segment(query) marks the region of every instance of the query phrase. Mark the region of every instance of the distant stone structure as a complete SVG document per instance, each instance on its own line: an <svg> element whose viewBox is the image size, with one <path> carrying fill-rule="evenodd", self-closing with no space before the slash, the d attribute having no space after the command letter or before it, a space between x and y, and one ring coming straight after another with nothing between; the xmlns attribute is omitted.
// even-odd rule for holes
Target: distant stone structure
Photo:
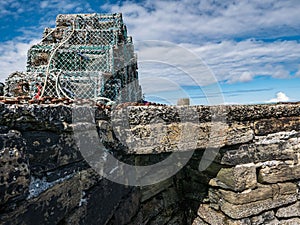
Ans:
<svg viewBox="0 0 300 225"><path fill-rule="evenodd" d="M20 96L40 97L45 96L74 99L76 98L95 99L102 97L123 102L128 101L138 101L142 98L141 88L138 82L137 61L131 37L127 35L127 30L122 18L122 14L61 14L56 17L56 28L45 28L43 38L40 43L33 45L28 52L27 67L27 72L17 72L10 75L6 82L6 95L15 97Z"/></svg>

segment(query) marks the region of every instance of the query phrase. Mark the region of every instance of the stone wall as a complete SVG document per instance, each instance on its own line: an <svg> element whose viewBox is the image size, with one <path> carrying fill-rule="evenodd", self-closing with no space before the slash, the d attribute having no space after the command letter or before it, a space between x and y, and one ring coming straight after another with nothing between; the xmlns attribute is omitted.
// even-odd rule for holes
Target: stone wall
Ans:
<svg viewBox="0 0 300 225"><path fill-rule="evenodd" d="M74 138L74 126L81 126L82 131L90 133L88 114L84 113L80 120L73 124L71 106L57 105L9 105L0 103L0 218L1 224L179 224L300 224L300 211L298 191L300 178L298 156L300 152L300 108L298 104L253 105L245 106L192 106L171 107L161 106L139 107L118 107L110 111L106 109L95 109L96 121L99 137L107 152L124 162L134 165L147 165L159 162L174 152L179 152L184 157L184 153L194 151L190 160L173 176L156 184L139 187L117 184L99 175L86 161L83 157ZM208 161L208 167L203 171L199 170L199 164ZM210 157L213 151L216 157ZM76 107L85 109L84 105ZM90 142L95 142L91 137Z"/></svg>

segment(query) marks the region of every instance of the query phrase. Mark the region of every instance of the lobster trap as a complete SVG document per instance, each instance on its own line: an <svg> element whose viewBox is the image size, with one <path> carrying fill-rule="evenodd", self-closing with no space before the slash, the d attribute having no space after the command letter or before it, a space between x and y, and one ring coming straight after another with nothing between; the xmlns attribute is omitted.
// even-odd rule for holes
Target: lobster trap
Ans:
<svg viewBox="0 0 300 225"><path fill-rule="evenodd" d="M81 98L96 99L100 97L104 97L116 101L139 101L142 95L140 86L138 82L137 63L137 59L131 37L127 35L127 30L122 18L122 14L67 14L56 16L56 28L45 28L41 42L31 47L28 52L27 67L27 72L18 77L15 75L8 78L7 83L11 85L29 80L26 90L30 96L36 95L36 84L40 85L40 96L62 97L72 99ZM15 93L10 93L10 95L15 95Z"/></svg>

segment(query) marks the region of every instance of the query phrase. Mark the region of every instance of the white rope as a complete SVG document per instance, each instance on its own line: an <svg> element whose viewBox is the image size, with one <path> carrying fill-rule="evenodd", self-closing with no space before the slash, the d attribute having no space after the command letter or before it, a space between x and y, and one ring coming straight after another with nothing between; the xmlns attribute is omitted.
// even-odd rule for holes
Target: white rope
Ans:
<svg viewBox="0 0 300 225"><path fill-rule="evenodd" d="M59 82L59 77L62 72L62 71L61 69L56 77L55 82L55 86L56 92L58 96L58 98L61 98L59 91L58 80Z"/></svg>
<svg viewBox="0 0 300 225"><path fill-rule="evenodd" d="M49 59L49 62L47 67L45 80L43 88L42 87L41 97L43 97L47 83L47 81L49 74L50 65L53 58L57 50L70 39L73 34L75 30L75 22L76 16L73 21L72 27L72 31L70 35L62 42L55 48L51 55Z"/></svg>
<svg viewBox="0 0 300 225"><path fill-rule="evenodd" d="M109 105L111 105L115 104L115 102L108 98L104 97L98 97L94 98L94 99L97 103L102 100L108 101L107 102L106 104Z"/></svg>

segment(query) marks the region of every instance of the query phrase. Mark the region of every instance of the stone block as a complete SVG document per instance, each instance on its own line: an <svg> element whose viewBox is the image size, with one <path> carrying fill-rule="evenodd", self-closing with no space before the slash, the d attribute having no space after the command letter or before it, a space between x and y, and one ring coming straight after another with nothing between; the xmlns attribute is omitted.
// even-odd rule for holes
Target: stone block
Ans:
<svg viewBox="0 0 300 225"><path fill-rule="evenodd" d="M221 212L219 212L213 209L208 205L210 204L201 204L197 212L198 216L204 221L209 224L219 225L223 225L224 224L226 220L226 216Z"/></svg>
<svg viewBox="0 0 300 225"><path fill-rule="evenodd" d="M219 202L220 206L220 209L228 216L234 219L239 219L246 218L248 217L257 215L262 212L265 211L285 205L297 201L297 194L288 194L286 195L280 195L274 198L269 198L269 199L252 202L246 204L238 205L230 203L224 200L223 200Z"/></svg>
<svg viewBox="0 0 300 225"><path fill-rule="evenodd" d="M196 221L197 223L201 225L203 224L220 225L251 225L250 220L249 218L246 218L238 220L233 220L221 212L223 211L218 211L212 208L207 204L201 204L197 212L198 216L195 220L194 223L197 225Z"/></svg>
<svg viewBox="0 0 300 225"><path fill-rule="evenodd" d="M276 217L281 218L299 217L300 217L300 203L298 200L297 202L291 205L284 207L279 208L277 212L276 213Z"/></svg>
<svg viewBox="0 0 300 225"><path fill-rule="evenodd" d="M208 147L213 148L219 148L228 145L233 145L251 141L254 138L252 128L242 124L232 124L229 128L227 124L220 122L207 122L198 124L190 122L174 123L166 124L159 122L153 124L137 125L130 129L126 129L118 124L114 125L114 130L117 137L119 139L129 147L128 153L146 154L177 151L183 151L199 149L204 149Z"/></svg>
<svg viewBox="0 0 300 225"><path fill-rule="evenodd" d="M252 217L250 218L251 224L274 224L274 225L279 223L279 221L275 218L274 211L266 211L268 212L264 212L257 216Z"/></svg>
<svg viewBox="0 0 300 225"><path fill-rule="evenodd" d="M24 133L24 138L26 139L29 159L31 172L34 176L38 176L41 177L44 172L49 171L62 166L72 163L76 161L82 160L82 156L81 156L73 136L71 133L67 133L59 134L54 132L48 131L28 131Z"/></svg>
<svg viewBox="0 0 300 225"><path fill-rule="evenodd" d="M239 144L243 143L247 143L252 140L254 139L254 132L250 126L250 124L234 123L232 124L230 124L226 133L226 140L225 142L227 146Z"/></svg>
<svg viewBox="0 0 300 225"><path fill-rule="evenodd" d="M0 134L0 207L11 200L15 201L19 201L25 199L29 193L30 173L28 159L26 153L26 143L19 132L11 130L6 134Z"/></svg>
<svg viewBox="0 0 300 225"><path fill-rule="evenodd" d="M299 225L300 223L300 218L292 218L290 219L284 220L280 220L280 223L278 224L283 225Z"/></svg>
<svg viewBox="0 0 300 225"><path fill-rule="evenodd" d="M193 222L192 225L208 225L208 223L204 222L201 218L197 217L196 217Z"/></svg>
<svg viewBox="0 0 300 225"><path fill-rule="evenodd" d="M297 185L293 183L281 183L283 184L262 185L258 184L258 187L254 189L249 189L242 192L234 192L229 190L219 189L215 189L211 188L209 191L210 195L212 198L216 198L216 196L220 199L222 199L232 204L240 205L255 202L272 198L276 198L276 196L282 195L293 194L297 194L298 190L297 189ZM216 199L214 199L214 201L219 201Z"/></svg>
<svg viewBox="0 0 300 225"><path fill-rule="evenodd" d="M280 132L281 131L285 131L300 130L300 117L284 117L280 118L274 118L262 119L258 121L254 122L254 131L256 135L264 135L272 133Z"/></svg>
<svg viewBox="0 0 300 225"><path fill-rule="evenodd" d="M84 170L83 170L79 172L80 180L82 186L81 187L83 191L85 191L96 185L103 177L100 176L96 171L91 168L88 169Z"/></svg>
<svg viewBox="0 0 300 225"><path fill-rule="evenodd" d="M226 185L232 190L237 191L242 191L248 189L255 188L257 184L256 170L256 166L252 163L248 164L240 165L230 168L222 168L218 173L216 178Z"/></svg>
<svg viewBox="0 0 300 225"><path fill-rule="evenodd" d="M141 202L147 201L148 199L153 198L153 197L161 192L162 192L167 189L171 186L173 182L172 179L168 179L166 180L149 186L141 187Z"/></svg>
<svg viewBox="0 0 300 225"><path fill-rule="evenodd" d="M111 225L130 224L131 220L137 213L139 209L140 205L140 193L137 189L136 191L132 191L129 195L128 198L124 199L119 205L118 208L114 211L114 215L112 220L111 220L109 224Z"/></svg>
<svg viewBox="0 0 300 225"><path fill-rule="evenodd" d="M48 189L40 194L39 196L30 199L25 202L12 210L11 208L9 212L0 215L0 221L6 221L3 224L7 225L12 224L30 224L34 225L43 224L58 224L65 216L69 212L79 205L81 195L79 179L78 175L73 177Z"/></svg>
<svg viewBox="0 0 300 225"><path fill-rule="evenodd" d="M292 165L294 164L288 164L284 162L278 162L276 163L263 165L258 174L258 181L261 183L275 183L288 181L298 179L300 178L300 164Z"/></svg>
<svg viewBox="0 0 300 225"><path fill-rule="evenodd" d="M300 133L295 131L288 132L280 132L264 136L256 137L253 143L249 144L245 144L241 146L237 149L231 150L226 151L221 159L221 163L227 165L236 165L254 162L255 163L274 160L293 160L296 158L296 154L300 151L300 138L298 137Z"/></svg>

